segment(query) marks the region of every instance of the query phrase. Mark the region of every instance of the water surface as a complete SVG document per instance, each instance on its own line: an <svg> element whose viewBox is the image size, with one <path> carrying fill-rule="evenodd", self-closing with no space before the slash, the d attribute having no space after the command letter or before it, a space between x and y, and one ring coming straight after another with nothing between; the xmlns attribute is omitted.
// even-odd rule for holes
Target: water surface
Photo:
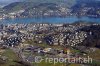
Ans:
<svg viewBox="0 0 100 66"><path fill-rule="evenodd" d="M100 23L100 18L96 18L82 17L81 18L75 17L68 17L64 18L58 17L49 17L47 18L22 18L8 19L0 20L0 24L9 24L22 23L28 24L29 23L72 23L78 21L82 21L91 22L95 22Z"/></svg>

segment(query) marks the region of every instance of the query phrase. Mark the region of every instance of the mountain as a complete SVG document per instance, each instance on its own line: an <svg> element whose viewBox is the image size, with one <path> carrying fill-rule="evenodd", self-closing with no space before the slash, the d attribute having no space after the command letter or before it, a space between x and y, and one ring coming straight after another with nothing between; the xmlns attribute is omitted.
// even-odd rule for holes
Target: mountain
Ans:
<svg viewBox="0 0 100 66"><path fill-rule="evenodd" d="M12 3L2 8L4 9L4 10L8 12L12 12L24 9L28 9L30 7L34 6L34 3L30 2L15 2L13 3Z"/></svg>
<svg viewBox="0 0 100 66"><path fill-rule="evenodd" d="M100 17L100 8L99 10L100 6L99 8L100 4L100 1L96 0L87 0L89 1L85 0L21 0L20 2L18 1L19 2L14 2L8 5L7 5L4 7L2 8L6 11L4 13L8 14L7 13L15 12L19 12L20 10L24 10L24 12L19 14L21 15L19 16L24 17L22 16L27 17L32 17L36 16L34 17L40 16L38 17L43 16L61 16L59 17L63 16L63 17L71 15L79 16L83 16L96 17Z"/></svg>
<svg viewBox="0 0 100 66"><path fill-rule="evenodd" d="M32 3L31 1L25 2L15 2L8 5L3 8L5 11L5 13L9 13L21 10L25 10L25 12L19 15L27 17L29 16L30 17L34 16L32 17L36 16L34 17L38 16L36 17L41 16L65 16L69 10L69 8L73 6L75 4L75 0L66 0L68 1L64 0L65 1L60 0L54 1L56 0L44 0L46 1L40 0L32 0Z"/></svg>
<svg viewBox="0 0 100 66"><path fill-rule="evenodd" d="M64 3L64 5L68 5L71 6L75 4L76 2L76 0L13 0L15 1L9 0L9 2L4 1L2 2L1 0L0 5L2 3L11 4L9 3L20 2L26 2L39 3L54 3L59 4ZM10 5L5 5L8 6Z"/></svg>
<svg viewBox="0 0 100 66"><path fill-rule="evenodd" d="M1 6L5 6L11 3L18 2L29 2L42 3L64 3L68 4L73 5L78 2L79 3L89 2L94 1L100 1L100 0L0 0L0 4Z"/></svg>
<svg viewBox="0 0 100 66"><path fill-rule="evenodd" d="M84 2L79 1L79 2L72 7L72 13L77 14L77 16L82 16L95 17L100 17L100 1L94 0L89 0L89 2L83 0Z"/></svg>

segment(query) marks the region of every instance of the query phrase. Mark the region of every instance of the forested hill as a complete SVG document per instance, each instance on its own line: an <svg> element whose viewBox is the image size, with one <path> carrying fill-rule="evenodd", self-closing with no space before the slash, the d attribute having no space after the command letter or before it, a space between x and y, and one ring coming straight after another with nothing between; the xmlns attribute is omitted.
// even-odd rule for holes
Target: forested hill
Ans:
<svg viewBox="0 0 100 66"><path fill-rule="evenodd" d="M8 14L9 13L13 13L13 12L17 14L16 12L19 12L20 10L24 10L24 12L19 14L21 15L19 16L24 16L28 17L29 15L29 17L38 16L58 16L56 17L60 16L64 16L62 17L72 15L79 16L83 16L96 17L100 17L100 1L96 0L87 0L89 1L85 0L80 0L82 1L78 0L27 0L27 1L25 0L25 1L10 3L12 4L6 5L7 6L3 7L4 11L4 13Z"/></svg>

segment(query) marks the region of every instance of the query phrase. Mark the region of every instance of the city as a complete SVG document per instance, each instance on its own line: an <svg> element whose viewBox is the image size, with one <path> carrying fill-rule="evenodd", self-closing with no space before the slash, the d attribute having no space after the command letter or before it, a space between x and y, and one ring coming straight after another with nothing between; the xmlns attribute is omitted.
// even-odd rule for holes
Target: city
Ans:
<svg viewBox="0 0 100 66"><path fill-rule="evenodd" d="M93 34L92 32L94 31L86 32L79 29L81 29L88 26L97 26L99 30L100 26L100 24L93 23L95 24L87 23L81 23L75 22L77 23L67 24L47 24L43 23L31 24L16 24L4 25L0 25L0 43L1 47L0 56L3 61L8 61L12 60L13 62L16 60L10 59L5 55L1 55L4 53L8 51L9 52L11 51L16 54L19 59L22 59L19 61L27 62L33 64L34 64L35 58L35 56L50 57L50 58L59 57L67 58L68 56L77 58L78 57L84 57L88 56L88 54L96 51L100 51L100 49L96 48L96 46L88 46L86 47L84 43L85 40L89 38L87 37ZM96 59L94 59L94 60L99 62L98 58ZM97 46L100 48L100 45ZM93 37L96 38L96 37L97 36ZM80 62L79 64L81 64Z"/></svg>

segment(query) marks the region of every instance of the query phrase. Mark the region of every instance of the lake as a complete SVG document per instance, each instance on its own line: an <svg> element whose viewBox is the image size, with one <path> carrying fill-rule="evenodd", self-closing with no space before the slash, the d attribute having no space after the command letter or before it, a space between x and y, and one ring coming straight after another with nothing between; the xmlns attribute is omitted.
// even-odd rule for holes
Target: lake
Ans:
<svg viewBox="0 0 100 66"><path fill-rule="evenodd" d="M91 22L95 22L100 23L100 18L96 18L82 17L81 18L75 17L68 17L64 18L58 17L49 17L47 18L22 18L8 19L0 20L0 24L9 24L22 23L28 24L29 23L72 23L78 21L82 21Z"/></svg>

